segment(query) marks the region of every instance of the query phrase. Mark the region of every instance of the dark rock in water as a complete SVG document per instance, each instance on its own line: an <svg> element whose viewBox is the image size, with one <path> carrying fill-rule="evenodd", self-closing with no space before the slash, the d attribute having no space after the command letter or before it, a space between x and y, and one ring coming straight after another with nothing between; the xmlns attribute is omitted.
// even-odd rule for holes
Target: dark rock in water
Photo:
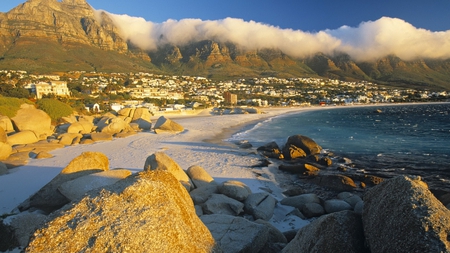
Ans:
<svg viewBox="0 0 450 253"><path fill-rule="evenodd" d="M247 141L249 140L243 140L236 142L236 146L237 145L240 147L238 148L247 149L252 148L253 146L252 144Z"/></svg>
<svg viewBox="0 0 450 253"><path fill-rule="evenodd" d="M364 233L368 244L372 253L385 252L450 252L450 211L428 190L428 186L419 178L412 178L400 176L395 178L387 180L372 188L364 194L364 206L362 216L364 227Z"/></svg>
<svg viewBox="0 0 450 253"><path fill-rule="evenodd" d="M382 110L381 109L378 109L374 110L374 113L382 113Z"/></svg>
<svg viewBox="0 0 450 253"><path fill-rule="evenodd" d="M291 144L292 145L285 146L284 150L283 148L283 153L286 158L289 159L294 159L303 158L307 157L307 156L306 152L302 149L296 146Z"/></svg>
<svg viewBox="0 0 450 253"><path fill-rule="evenodd" d="M364 245L363 227L360 216L351 211L343 211L323 216L322 216L308 225L300 229L293 240L283 249L283 253L299 252L318 253L330 252L337 253L357 253L368 252Z"/></svg>
<svg viewBox="0 0 450 253"><path fill-rule="evenodd" d="M269 160L264 158L265 159L260 159L259 161L261 162L259 163L251 166L254 167L267 167L271 164L272 164Z"/></svg>
<svg viewBox="0 0 450 253"><path fill-rule="evenodd" d="M262 155L269 158L283 159L284 157L277 143L275 142L271 142L257 148L257 151Z"/></svg>
<svg viewBox="0 0 450 253"><path fill-rule="evenodd" d="M285 171L296 174L300 174L309 176L313 175L317 175L320 170L316 167L312 165L308 164L301 164L297 165L281 165L279 166L279 170Z"/></svg>
<svg viewBox="0 0 450 253"><path fill-rule="evenodd" d="M302 150L307 154L305 155L314 155L319 154L322 149L315 141L308 137L301 135L294 135L289 137L283 149L283 155L284 155L286 159L291 159L290 152L291 146L293 146L297 147Z"/></svg>

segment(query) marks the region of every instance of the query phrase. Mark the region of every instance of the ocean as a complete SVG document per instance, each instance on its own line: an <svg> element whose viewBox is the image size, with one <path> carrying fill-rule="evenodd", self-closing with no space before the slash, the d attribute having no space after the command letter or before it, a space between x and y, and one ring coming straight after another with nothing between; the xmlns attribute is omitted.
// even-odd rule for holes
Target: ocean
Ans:
<svg viewBox="0 0 450 253"><path fill-rule="evenodd" d="M387 178L402 174L421 176L431 187L441 189L450 190L450 103L431 103L433 104L392 105L355 107L351 106L340 106L278 116L267 120L233 135L228 141L247 140L256 147L275 140L281 148L289 136L299 134L307 136L313 139L327 151L352 160L356 167L368 174L377 175Z"/></svg>

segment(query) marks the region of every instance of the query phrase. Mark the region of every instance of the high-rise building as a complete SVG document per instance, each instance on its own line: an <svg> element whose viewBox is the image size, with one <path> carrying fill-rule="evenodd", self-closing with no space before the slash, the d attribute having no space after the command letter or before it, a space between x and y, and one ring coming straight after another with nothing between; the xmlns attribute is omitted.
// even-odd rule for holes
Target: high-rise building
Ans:
<svg viewBox="0 0 450 253"><path fill-rule="evenodd" d="M237 95L235 94L233 94L229 92L224 92L224 96L225 104L234 105L238 104L237 103Z"/></svg>

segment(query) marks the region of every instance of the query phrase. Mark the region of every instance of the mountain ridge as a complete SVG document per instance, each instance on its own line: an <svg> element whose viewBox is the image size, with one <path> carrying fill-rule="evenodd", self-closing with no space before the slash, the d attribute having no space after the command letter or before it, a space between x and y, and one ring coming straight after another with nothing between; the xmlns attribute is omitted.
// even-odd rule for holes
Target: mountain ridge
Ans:
<svg viewBox="0 0 450 253"><path fill-rule="evenodd" d="M420 59L405 61L394 55L390 55L371 62L355 62L349 55L343 54L328 55L320 53L304 58L294 58L275 48L252 50L245 50L234 44L206 40L191 42L182 46L168 44L160 46L155 50L144 51L121 36L121 31L107 13L94 10L85 0L29 0L6 13L0 13L0 69L19 69L34 72L68 71L75 70L113 72L144 71L181 75L197 75L219 79L242 78L270 76L283 77L323 77L350 81L364 80L403 87L437 89L450 89L450 59Z"/></svg>

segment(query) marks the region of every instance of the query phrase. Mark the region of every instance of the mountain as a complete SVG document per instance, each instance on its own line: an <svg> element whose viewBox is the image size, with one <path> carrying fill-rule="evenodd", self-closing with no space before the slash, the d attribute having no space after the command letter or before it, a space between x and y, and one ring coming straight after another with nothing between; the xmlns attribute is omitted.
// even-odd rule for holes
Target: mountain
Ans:
<svg viewBox="0 0 450 253"><path fill-rule="evenodd" d="M450 89L450 59L443 60L423 59L404 61L394 55L390 55L372 62L356 62L348 55L342 54L328 55L320 53L303 59L293 58L277 49L266 49L246 51L231 43L221 43L211 40L192 42L183 46L164 45L153 51L144 51L121 37L119 29L106 13L96 11L84 0L29 0L6 13L0 13L0 69L17 69L40 73L75 70L117 72L141 71L181 75L199 75L216 79L244 78L269 76L284 77L324 77L343 80L366 80L388 85L402 87L438 89Z"/></svg>

